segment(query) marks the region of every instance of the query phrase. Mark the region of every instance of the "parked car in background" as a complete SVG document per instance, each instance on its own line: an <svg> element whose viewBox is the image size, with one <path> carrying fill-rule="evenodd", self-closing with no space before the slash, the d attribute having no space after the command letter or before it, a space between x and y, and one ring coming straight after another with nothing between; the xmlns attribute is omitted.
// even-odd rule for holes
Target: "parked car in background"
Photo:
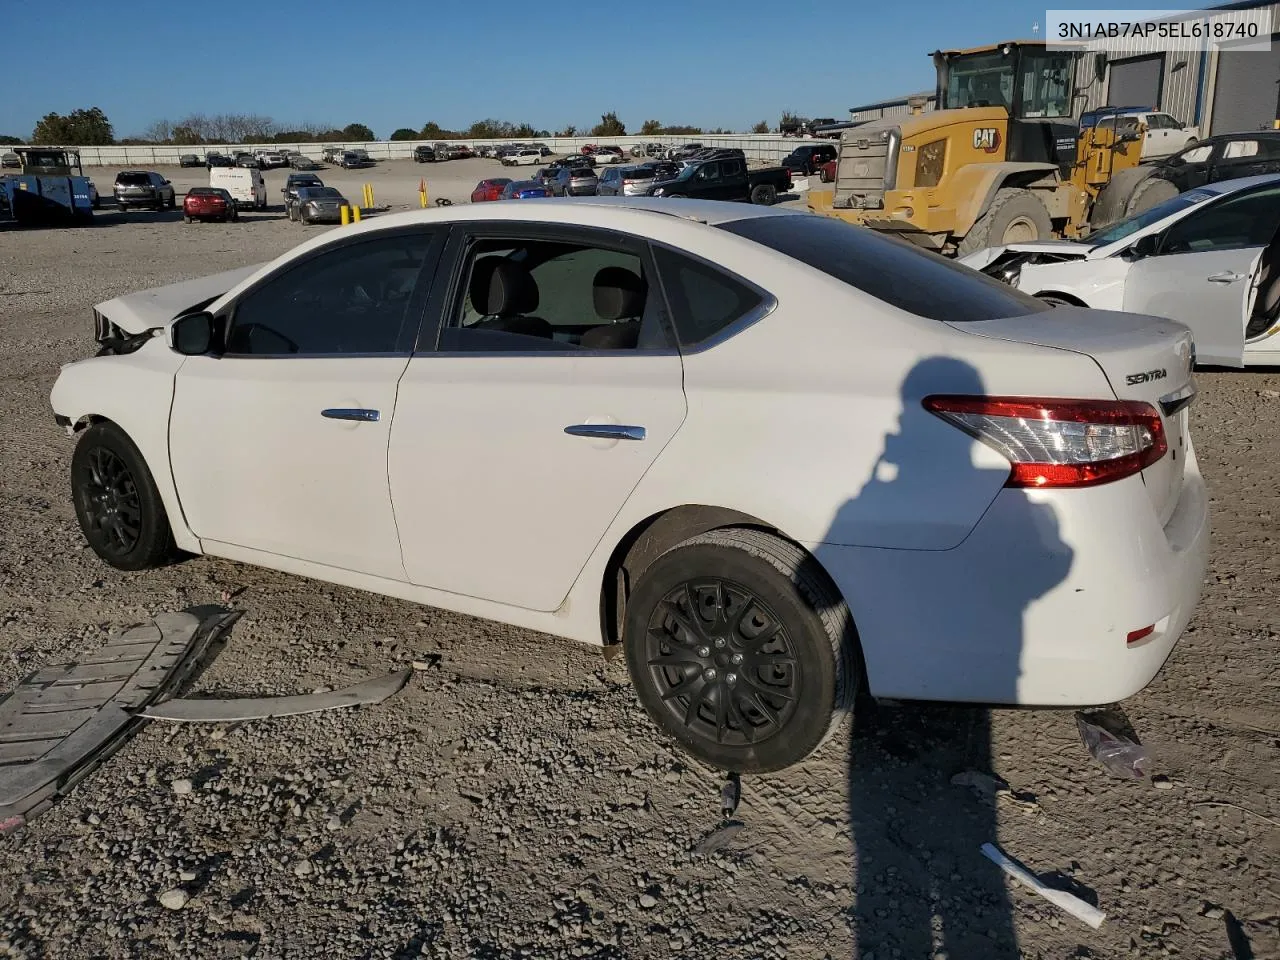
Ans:
<svg viewBox="0 0 1280 960"><path fill-rule="evenodd" d="M154 171L132 170L125 170L118 173L115 179L113 192L116 204L122 212L129 209L146 208L157 210L176 207L176 193L170 181Z"/></svg>
<svg viewBox="0 0 1280 960"><path fill-rule="evenodd" d="M350 205L340 191L332 187L322 187L303 187L298 189L296 198L288 210L290 219L304 224L341 222L341 209Z"/></svg>
<svg viewBox="0 0 1280 960"><path fill-rule="evenodd" d="M245 168L262 169L257 157L250 153L241 151L234 154L233 158L235 166Z"/></svg>
<svg viewBox="0 0 1280 960"><path fill-rule="evenodd" d="M1170 156L1182 150L1199 139L1199 128L1181 123L1168 113L1145 107L1105 107L1083 113L1080 122L1081 128L1102 124L1116 126L1117 132L1136 131L1140 124L1144 129L1141 150L1141 159L1145 161Z"/></svg>
<svg viewBox="0 0 1280 960"><path fill-rule="evenodd" d="M343 148L333 147L326 147L322 153L322 158L324 162L331 164L336 164L340 162L344 153L346 152Z"/></svg>
<svg viewBox="0 0 1280 960"><path fill-rule="evenodd" d="M656 142L647 143L634 145L630 150L630 154L634 157L641 158L645 157L654 158L658 158L662 157L666 149L663 144Z"/></svg>
<svg viewBox="0 0 1280 960"><path fill-rule="evenodd" d="M667 148L664 158L671 160L677 160L689 158L699 151L704 149L704 144L697 142Z"/></svg>
<svg viewBox="0 0 1280 960"><path fill-rule="evenodd" d="M325 169L323 164L299 152L290 155L289 160L289 164L290 168L300 171L311 171Z"/></svg>
<svg viewBox="0 0 1280 960"><path fill-rule="evenodd" d="M207 168L211 170L216 167L221 168L227 168L235 166L234 158L216 151L212 151L205 154L205 164Z"/></svg>
<svg viewBox="0 0 1280 960"><path fill-rule="evenodd" d="M323 182L318 176L308 173L294 173L288 175L286 182L281 191L285 207L287 212L291 204L297 201L298 189L325 186Z"/></svg>
<svg viewBox="0 0 1280 960"><path fill-rule="evenodd" d="M1235 367L1280 364L1280 173L1211 183L1181 194L1077 241L1053 241L1003 245L970 254L959 261L1053 304L1164 316L1188 326L1194 335L1196 357L1200 363ZM1044 317L1045 325L1052 325L1053 316Z"/></svg>
<svg viewBox="0 0 1280 960"><path fill-rule="evenodd" d="M592 151L591 155L598 164L612 164L623 163L625 158L622 149L616 146L601 146L596 148Z"/></svg>
<svg viewBox="0 0 1280 960"><path fill-rule="evenodd" d="M278 169L289 165L287 156L283 152L277 151L262 151L258 153L259 168L264 169Z"/></svg>
<svg viewBox="0 0 1280 960"><path fill-rule="evenodd" d="M1209 183L1280 172L1280 130L1243 132L1219 135L1196 142L1172 156L1120 172L1114 179L1118 190L1131 190L1123 210L1116 211L1117 219L1143 212L1183 192ZM1099 200L1105 202L1110 183Z"/></svg>
<svg viewBox="0 0 1280 960"><path fill-rule="evenodd" d="M824 143L805 144L797 147L781 161L780 165L796 174L807 176L818 173L819 169L823 164L838 159L838 146L833 143Z"/></svg>
<svg viewBox="0 0 1280 960"><path fill-rule="evenodd" d="M643 196L648 194L651 185L657 176L657 168L653 163L627 166L606 168L600 172L597 187L597 196Z"/></svg>
<svg viewBox="0 0 1280 960"><path fill-rule="evenodd" d="M653 181L650 191L650 195L730 201L748 201L755 204L770 205L776 202L778 195L789 192L793 187L790 171L782 167L748 170L744 160L734 159L690 162L674 179Z"/></svg>
<svg viewBox="0 0 1280 960"><path fill-rule="evenodd" d="M543 198L553 196L547 185L539 181L528 180L530 181L514 181L505 185L499 197L500 200Z"/></svg>
<svg viewBox="0 0 1280 960"><path fill-rule="evenodd" d="M822 164L819 168L819 177L821 182L827 183L834 182L836 178L838 159L833 159Z"/></svg>
<svg viewBox="0 0 1280 960"><path fill-rule="evenodd" d="M92 314L103 356L61 365L49 398L56 425L71 428L67 499L89 548L144 596L164 592L175 550L221 556L598 645L617 645L639 702L670 740L711 767L751 774L799 763L847 719L859 697L1071 708L1120 702L1146 686L1170 657L1203 592L1210 551L1209 490L1198 466L1186 406L1194 395L1190 331L1165 319L1049 306L913 245L809 213L735 204L644 200L412 211L311 240L269 262L97 303ZM531 688L520 710L552 710L556 697ZM438 310L415 309L440 290L455 291ZM639 756L668 752L632 741ZM1158 381L1130 374L1164 369Z"/></svg>
<svg viewBox="0 0 1280 960"><path fill-rule="evenodd" d="M238 211L236 203L227 190L221 188L197 186L190 188L184 196L183 211L183 220L187 223L197 220L213 220L225 222L238 220Z"/></svg>
<svg viewBox="0 0 1280 960"><path fill-rule="evenodd" d="M215 168L209 172L210 186L226 189L231 195L239 207L250 207L261 210L268 207L267 190L262 172L257 168L236 168Z"/></svg>
<svg viewBox="0 0 1280 960"><path fill-rule="evenodd" d="M184 154L179 157L179 164L181 168L196 167L203 165L199 156L195 154Z"/></svg>
<svg viewBox="0 0 1280 960"><path fill-rule="evenodd" d="M428 145L419 145L414 148L413 157L414 161L420 163L435 162L437 158L434 148Z"/></svg>
<svg viewBox="0 0 1280 960"><path fill-rule="evenodd" d="M511 178L489 178L479 182L471 194L471 202L478 202L495 201L501 198L502 190L512 182Z"/></svg>
<svg viewBox="0 0 1280 960"><path fill-rule="evenodd" d="M344 169L360 169L369 167L374 165L373 161L365 153L354 151L345 151L339 161L339 165Z"/></svg>
<svg viewBox="0 0 1280 960"><path fill-rule="evenodd" d="M463 159L469 159L475 155L469 146L460 144L451 146L448 153L448 159L452 160Z"/></svg>
<svg viewBox="0 0 1280 960"><path fill-rule="evenodd" d="M526 148L514 153L509 154L501 158L501 164L509 166L535 165L541 161L542 157L541 153L537 149L531 148Z"/></svg>
<svg viewBox="0 0 1280 960"><path fill-rule="evenodd" d="M437 161L446 161L450 159L449 151L450 147L448 143L442 142L436 142L432 148Z"/></svg>
<svg viewBox="0 0 1280 960"><path fill-rule="evenodd" d="M553 152L549 146L544 143L538 142L530 145L532 148L537 149L541 157L551 156Z"/></svg>
<svg viewBox="0 0 1280 960"><path fill-rule="evenodd" d="M562 197L595 195L598 182L597 174L591 167L579 166L563 166L556 168L555 176L545 182L553 195Z"/></svg>

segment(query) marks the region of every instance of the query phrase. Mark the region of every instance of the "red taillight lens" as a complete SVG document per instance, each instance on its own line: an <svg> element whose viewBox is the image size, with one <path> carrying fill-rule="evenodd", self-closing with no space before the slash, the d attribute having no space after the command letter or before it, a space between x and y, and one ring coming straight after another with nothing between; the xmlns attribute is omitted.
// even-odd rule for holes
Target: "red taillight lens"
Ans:
<svg viewBox="0 0 1280 960"><path fill-rule="evenodd" d="M1081 487L1097 485L1133 475L1159 460L1168 450L1160 413L1152 405L1137 401L1105 401L1047 398L956 396L931 396L922 401L926 409L996 450L1010 461L1011 470L1006 487Z"/></svg>

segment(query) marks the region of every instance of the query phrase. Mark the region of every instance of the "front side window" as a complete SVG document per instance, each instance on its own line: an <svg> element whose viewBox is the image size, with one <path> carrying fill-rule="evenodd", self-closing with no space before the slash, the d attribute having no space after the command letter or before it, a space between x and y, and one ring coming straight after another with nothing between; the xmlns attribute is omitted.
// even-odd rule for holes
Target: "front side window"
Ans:
<svg viewBox="0 0 1280 960"><path fill-rule="evenodd" d="M464 258L458 299L441 333L439 349L445 352L552 352L661 350L669 347L660 292L652 282L640 252L606 241L598 243L565 240L496 238L473 240Z"/></svg>
<svg viewBox="0 0 1280 960"><path fill-rule="evenodd" d="M1280 224L1280 186L1252 190L1228 197L1171 225L1166 231L1159 252L1163 255L1237 249L1267 245L1275 235Z"/></svg>
<svg viewBox="0 0 1280 960"><path fill-rule="evenodd" d="M401 350L402 327L411 320L406 311L431 247L432 235L418 233L345 244L283 271L251 289L236 302L226 334L226 355L255 356L389 354Z"/></svg>
<svg viewBox="0 0 1280 960"><path fill-rule="evenodd" d="M1208 161L1213 149L1213 144L1200 144L1184 150L1170 159L1168 163L1172 165L1182 165L1192 163L1202 163Z"/></svg>

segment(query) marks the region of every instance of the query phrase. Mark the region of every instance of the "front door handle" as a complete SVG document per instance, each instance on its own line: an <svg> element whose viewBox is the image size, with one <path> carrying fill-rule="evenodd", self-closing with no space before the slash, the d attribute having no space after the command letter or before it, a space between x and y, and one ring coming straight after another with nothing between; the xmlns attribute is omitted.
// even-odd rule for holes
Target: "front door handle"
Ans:
<svg viewBox="0 0 1280 960"><path fill-rule="evenodd" d="M356 408L329 408L321 411L322 418L362 422L378 422L380 417L379 410Z"/></svg>
<svg viewBox="0 0 1280 960"><path fill-rule="evenodd" d="M1229 271L1212 275L1206 278L1209 283L1230 284L1245 278L1243 274Z"/></svg>
<svg viewBox="0 0 1280 960"><path fill-rule="evenodd" d="M565 427L564 432L570 436L604 439L642 441L646 436L646 431L643 426L608 424L578 424Z"/></svg>

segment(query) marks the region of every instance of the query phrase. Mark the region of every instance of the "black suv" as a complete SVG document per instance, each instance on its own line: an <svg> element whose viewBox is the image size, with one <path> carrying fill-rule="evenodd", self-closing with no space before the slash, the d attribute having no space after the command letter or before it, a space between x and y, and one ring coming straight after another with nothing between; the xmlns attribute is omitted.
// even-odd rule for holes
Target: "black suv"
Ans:
<svg viewBox="0 0 1280 960"><path fill-rule="evenodd" d="M145 207L156 210L176 207L175 191L169 180L152 171L125 170L118 173L115 179L113 193L117 205L122 212L130 208Z"/></svg>
<svg viewBox="0 0 1280 960"><path fill-rule="evenodd" d="M807 144L796 148L780 162L783 167L806 176L815 174L823 164L836 159L839 151L835 145L827 143L825 144Z"/></svg>
<svg viewBox="0 0 1280 960"><path fill-rule="evenodd" d="M1142 212L1180 193L1209 183L1246 177L1280 172L1280 130L1268 131L1238 132L1214 136L1191 144L1169 157L1142 164L1133 171L1122 171L1122 175L1132 183L1137 180L1122 210L1114 211L1115 219Z"/></svg>
<svg viewBox="0 0 1280 960"><path fill-rule="evenodd" d="M435 149L431 146L427 145L420 145L414 148L413 156L414 162L435 162L437 158Z"/></svg>

